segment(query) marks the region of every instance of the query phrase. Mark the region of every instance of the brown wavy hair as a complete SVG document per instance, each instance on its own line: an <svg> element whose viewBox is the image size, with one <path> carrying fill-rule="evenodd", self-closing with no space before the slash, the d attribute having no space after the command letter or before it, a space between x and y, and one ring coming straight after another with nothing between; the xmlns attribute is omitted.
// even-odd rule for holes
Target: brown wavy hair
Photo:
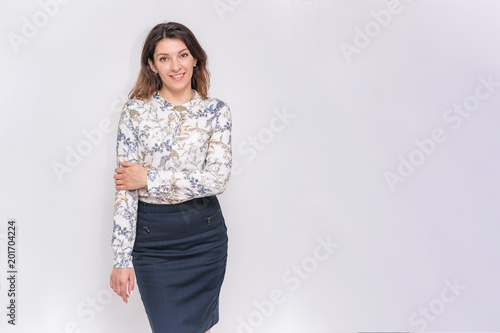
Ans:
<svg viewBox="0 0 500 333"><path fill-rule="evenodd" d="M154 53L159 40L170 38L176 38L183 41L192 55L197 60L196 65L193 69L193 75L191 79L191 87L199 93L203 99L207 99L210 82L210 75L207 65L208 60L207 55L190 29L180 23L172 22L157 24L150 32L145 41L141 57L141 69L136 84L129 94L129 98L148 99L153 95L153 93L160 90L162 86L162 82L159 76L153 72L147 60L151 60L154 64Z"/></svg>

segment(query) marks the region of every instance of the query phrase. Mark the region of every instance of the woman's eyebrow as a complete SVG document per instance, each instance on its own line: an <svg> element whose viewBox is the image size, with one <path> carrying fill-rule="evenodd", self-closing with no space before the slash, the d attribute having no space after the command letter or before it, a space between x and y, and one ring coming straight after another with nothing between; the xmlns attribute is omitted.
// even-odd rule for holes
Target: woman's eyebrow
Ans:
<svg viewBox="0 0 500 333"><path fill-rule="evenodd" d="M186 48L181 50L177 53L185 52L184 51L189 50ZM167 55L167 56L170 54L166 53L159 53L158 56L163 55Z"/></svg>

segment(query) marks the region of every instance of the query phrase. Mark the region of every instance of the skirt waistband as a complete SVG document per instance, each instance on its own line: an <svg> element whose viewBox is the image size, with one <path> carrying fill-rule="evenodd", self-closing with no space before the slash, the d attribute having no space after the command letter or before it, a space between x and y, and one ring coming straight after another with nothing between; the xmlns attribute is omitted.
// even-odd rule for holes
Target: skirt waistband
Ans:
<svg viewBox="0 0 500 333"><path fill-rule="evenodd" d="M210 196L192 199L187 201L176 204L157 204L147 203L143 201L138 200L138 210L143 213L164 214L176 213L189 211L194 210L200 210L215 206L219 206L218 198L214 195Z"/></svg>

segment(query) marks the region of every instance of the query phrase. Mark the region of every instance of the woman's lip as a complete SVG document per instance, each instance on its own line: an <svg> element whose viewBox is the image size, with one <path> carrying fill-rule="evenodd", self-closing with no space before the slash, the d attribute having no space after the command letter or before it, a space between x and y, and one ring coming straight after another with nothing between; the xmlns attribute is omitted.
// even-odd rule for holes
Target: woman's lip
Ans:
<svg viewBox="0 0 500 333"><path fill-rule="evenodd" d="M172 76L174 75L170 75L170 77L174 80L181 80L185 75L185 73L181 73L183 74L176 74L178 75L182 75L178 77Z"/></svg>

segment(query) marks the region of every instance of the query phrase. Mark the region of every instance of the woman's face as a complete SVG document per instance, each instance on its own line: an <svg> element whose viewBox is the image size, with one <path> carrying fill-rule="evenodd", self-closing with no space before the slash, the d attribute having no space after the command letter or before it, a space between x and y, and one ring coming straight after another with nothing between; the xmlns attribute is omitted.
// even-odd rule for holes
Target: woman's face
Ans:
<svg viewBox="0 0 500 333"><path fill-rule="evenodd" d="M154 62L148 61L153 71L158 72L163 83L162 90L166 89L170 94L178 94L192 89L191 84L191 80L196 60L191 54L183 41L176 38L167 38L158 42L154 54Z"/></svg>

